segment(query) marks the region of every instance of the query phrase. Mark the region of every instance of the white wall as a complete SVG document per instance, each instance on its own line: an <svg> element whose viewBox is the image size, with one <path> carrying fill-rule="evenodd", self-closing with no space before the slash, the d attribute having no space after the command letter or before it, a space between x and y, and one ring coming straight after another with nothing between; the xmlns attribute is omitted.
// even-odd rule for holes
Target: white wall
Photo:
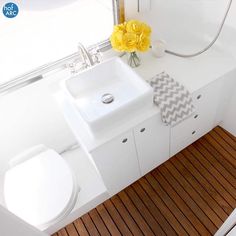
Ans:
<svg viewBox="0 0 236 236"><path fill-rule="evenodd" d="M137 0L125 0L125 13L127 19L138 19L143 20L149 23L153 30L153 39L164 39L167 43L169 49L185 53L192 52L200 49L209 42L213 35L215 35L218 25L217 25L222 19L229 1L230 0L151 0L151 11L140 13L137 12ZM233 0L233 5L226 23L228 28L232 26L236 29L236 1ZM226 27L223 33L227 30Z"/></svg>
<svg viewBox="0 0 236 236"><path fill-rule="evenodd" d="M230 77L229 76L228 81L226 81L228 88L225 88L226 93L232 94L232 95L229 99L228 104L223 114L224 114L222 123L221 124L222 127L227 130L235 136L236 136L236 95L235 91L236 85L236 73L233 74L235 75Z"/></svg>

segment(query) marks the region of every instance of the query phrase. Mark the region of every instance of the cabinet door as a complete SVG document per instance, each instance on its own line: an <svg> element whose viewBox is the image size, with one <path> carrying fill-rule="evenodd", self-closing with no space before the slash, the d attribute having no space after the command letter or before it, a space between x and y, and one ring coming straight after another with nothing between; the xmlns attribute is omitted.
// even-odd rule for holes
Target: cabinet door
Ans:
<svg viewBox="0 0 236 236"><path fill-rule="evenodd" d="M93 159L107 188L109 193L113 195L120 191L141 177L136 151L133 134L132 130L114 139L98 148L91 153Z"/></svg>
<svg viewBox="0 0 236 236"><path fill-rule="evenodd" d="M169 134L170 128L162 123L161 119L159 114L158 114L139 125L134 129L134 133L136 146L137 150L138 158L142 175L144 175L159 165L166 161L169 157Z"/></svg>
<svg viewBox="0 0 236 236"><path fill-rule="evenodd" d="M174 155L192 143L198 138L199 132L197 123L196 119L198 119L199 115L194 115L171 128L170 137L171 135L170 144L170 156L172 156Z"/></svg>

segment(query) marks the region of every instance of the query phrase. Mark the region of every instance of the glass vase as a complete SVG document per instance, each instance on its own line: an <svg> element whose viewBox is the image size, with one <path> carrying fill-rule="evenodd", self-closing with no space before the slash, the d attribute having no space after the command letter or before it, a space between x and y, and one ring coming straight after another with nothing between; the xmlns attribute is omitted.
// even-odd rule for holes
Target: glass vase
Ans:
<svg viewBox="0 0 236 236"><path fill-rule="evenodd" d="M132 67L133 68L138 67L141 63L140 59L137 54L136 52L132 52L128 54L128 65Z"/></svg>

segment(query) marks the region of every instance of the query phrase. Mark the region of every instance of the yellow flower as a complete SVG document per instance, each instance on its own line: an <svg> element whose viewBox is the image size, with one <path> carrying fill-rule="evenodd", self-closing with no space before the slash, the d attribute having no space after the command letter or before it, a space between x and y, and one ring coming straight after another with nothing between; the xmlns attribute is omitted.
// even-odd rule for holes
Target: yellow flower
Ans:
<svg viewBox="0 0 236 236"><path fill-rule="evenodd" d="M142 22L135 20L129 20L131 21L127 22L126 27L127 32L135 33L141 35L141 34L145 34L146 36L150 36L151 33L151 29L148 25L143 22Z"/></svg>
<svg viewBox="0 0 236 236"><path fill-rule="evenodd" d="M124 23L116 25L114 27L113 31L121 31L125 32L126 30L126 22L124 22Z"/></svg>
<svg viewBox="0 0 236 236"><path fill-rule="evenodd" d="M137 39L138 41L136 34L128 32L124 34L123 39L123 47L125 51L132 52L137 50L136 46L137 44Z"/></svg>
<svg viewBox="0 0 236 236"><path fill-rule="evenodd" d="M111 36L110 38L111 44L113 48L119 51L124 51L123 46L123 32L121 31L114 31Z"/></svg>
<svg viewBox="0 0 236 236"><path fill-rule="evenodd" d="M143 34L147 35L145 36L150 36L151 32L151 28L147 25L148 24L142 23L142 30Z"/></svg>
<svg viewBox="0 0 236 236"><path fill-rule="evenodd" d="M145 35L140 35L137 46L137 50L143 52L147 51L149 49L150 45L150 37L149 37Z"/></svg>
<svg viewBox="0 0 236 236"><path fill-rule="evenodd" d="M151 28L146 24L142 22L135 20L131 20L115 26L114 27L113 32L110 38L111 44L114 49L118 51L122 51L133 52L138 50L143 52L149 49L150 44L150 40Z"/></svg>
<svg viewBox="0 0 236 236"><path fill-rule="evenodd" d="M139 34L141 34L143 29L142 27L142 23L140 21L134 20L129 20L131 21L127 22L126 27L127 32Z"/></svg>

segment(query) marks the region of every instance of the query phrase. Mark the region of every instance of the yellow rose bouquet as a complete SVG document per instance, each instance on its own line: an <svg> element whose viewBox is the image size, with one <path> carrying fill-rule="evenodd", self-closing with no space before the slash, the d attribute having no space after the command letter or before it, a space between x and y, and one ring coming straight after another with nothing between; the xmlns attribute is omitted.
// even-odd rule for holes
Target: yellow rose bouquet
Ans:
<svg viewBox="0 0 236 236"><path fill-rule="evenodd" d="M128 62L132 67L136 67L140 65L140 61L136 53L137 51L144 52L148 50L150 46L150 41L151 29L146 23L138 21L139 20L131 20L115 26L112 34L110 38L111 44L114 49L118 51L125 52L129 52L130 54L130 58L129 56Z"/></svg>

